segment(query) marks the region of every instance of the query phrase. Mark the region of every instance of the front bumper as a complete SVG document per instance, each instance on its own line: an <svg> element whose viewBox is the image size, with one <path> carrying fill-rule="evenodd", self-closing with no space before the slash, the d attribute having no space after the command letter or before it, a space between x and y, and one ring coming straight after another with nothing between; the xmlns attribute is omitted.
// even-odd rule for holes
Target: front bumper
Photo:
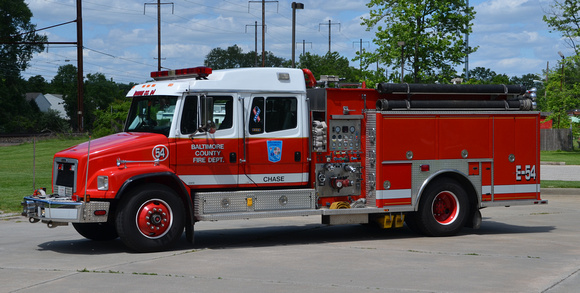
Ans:
<svg viewBox="0 0 580 293"><path fill-rule="evenodd" d="M66 225L69 223L93 223L106 222L108 218L110 203L101 201L79 202L64 198L59 198L48 196L29 196L24 198L21 204L23 207L22 215L28 218L30 222L36 222L41 221L49 224L49 227L53 226Z"/></svg>

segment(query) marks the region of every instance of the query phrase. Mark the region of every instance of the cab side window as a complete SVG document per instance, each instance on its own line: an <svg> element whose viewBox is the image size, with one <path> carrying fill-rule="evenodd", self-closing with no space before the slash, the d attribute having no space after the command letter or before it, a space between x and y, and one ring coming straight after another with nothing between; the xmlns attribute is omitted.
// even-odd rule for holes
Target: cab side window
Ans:
<svg viewBox="0 0 580 293"><path fill-rule="evenodd" d="M214 107L213 118L216 125L217 130L229 129L233 127L233 97L214 97Z"/></svg>
<svg viewBox="0 0 580 293"><path fill-rule="evenodd" d="M182 117L181 120L181 124L180 129L182 134L186 134L193 133L197 130L198 126L197 125L197 96L188 96L185 100Z"/></svg>
<svg viewBox="0 0 580 293"><path fill-rule="evenodd" d="M296 128L297 124L297 98L275 97L272 98L268 98L266 102L266 132L271 132L284 130Z"/></svg>
<svg viewBox="0 0 580 293"><path fill-rule="evenodd" d="M252 134L258 134L266 132L273 132L290 129L293 129L297 127L297 99L293 97L270 97L266 98L260 97L253 98L252 106L250 110L249 133Z"/></svg>

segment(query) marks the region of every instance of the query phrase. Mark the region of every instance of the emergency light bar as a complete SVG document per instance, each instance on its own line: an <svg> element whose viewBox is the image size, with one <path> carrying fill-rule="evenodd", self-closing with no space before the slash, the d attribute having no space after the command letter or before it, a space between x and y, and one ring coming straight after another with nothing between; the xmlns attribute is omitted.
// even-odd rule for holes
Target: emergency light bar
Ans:
<svg viewBox="0 0 580 293"><path fill-rule="evenodd" d="M151 72L151 77L156 80L170 79L174 78L185 77L194 77L198 79L206 79L212 72L212 68L206 67L196 67L194 68L188 68L175 70L163 71L157 71Z"/></svg>

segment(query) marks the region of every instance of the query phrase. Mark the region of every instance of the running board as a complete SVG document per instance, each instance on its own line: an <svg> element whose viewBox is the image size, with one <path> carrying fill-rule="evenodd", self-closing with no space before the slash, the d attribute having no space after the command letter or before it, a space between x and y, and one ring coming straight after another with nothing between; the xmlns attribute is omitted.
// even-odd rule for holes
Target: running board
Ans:
<svg viewBox="0 0 580 293"><path fill-rule="evenodd" d="M316 197L314 189L287 189L285 190L236 191L234 192L203 192L195 194L195 216L198 221L208 221L265 218L321 215L319 216L353 215L413 211L412 206L406 206L398 208L385 208L367 207L343 209L316 208Z"/></svg>

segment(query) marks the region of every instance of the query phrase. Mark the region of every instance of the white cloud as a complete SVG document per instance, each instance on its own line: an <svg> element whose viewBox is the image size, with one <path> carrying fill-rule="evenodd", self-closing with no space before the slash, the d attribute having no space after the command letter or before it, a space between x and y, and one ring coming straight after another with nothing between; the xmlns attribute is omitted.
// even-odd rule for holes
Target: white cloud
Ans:
<svg viewBox="0 0 580 293"><path fill-rule="evenodd" d="M473 32L470 37L470 45L480 47L478 51L470 56L470 68L480 66L511 75L542 72L547 60L556 65L558 50L570 55L559 36L548 33L547 26L542 22L543 9L549 6L548 0L470 0L477 12ZM149 79L149 72L157 69L157 22L155 5L143 5L154 1L123 0L85 0L83 4L84 36L86 71L92 73L102 70L105 75L125 82L134 81L139 82ZM163 67L178 68L201 65L207 52L216 47L224 48L237 44L246 52L254 50L254 22L261 23L261 8L259 3L250 4L245 0L204 1L200 0L174 0L174 14L168 4L162 7L162 43ZM360 24L360 17L369 15L368 0L341 0L329 1L303 0L306 9L297 11L296 42L306 41L306 51L324 55L328 49L328 19L332 20L332 48L351 60L359 49L359 40L363 38L365 50L373 50L376 46L366 43L372 41L375 35ZM267 26L266 49L278 56L291 59L291 0L281 0L277 3L267 3L266 22ZM40 28L70 21L76 19L75 0L25 0L34 15L32 21ZM51 45L48 50L35 56L25 77L40 74L50 80L60 65L75 64L76 48ZM49 37L49 41L74 41L76 37L75 23L41 32ZM258 34L258 50L261 50L261 32L259 27ZM300 54L303 46L298 45L295 50ZM352 62L353 66L358 67L358 62Z"/></svg>

